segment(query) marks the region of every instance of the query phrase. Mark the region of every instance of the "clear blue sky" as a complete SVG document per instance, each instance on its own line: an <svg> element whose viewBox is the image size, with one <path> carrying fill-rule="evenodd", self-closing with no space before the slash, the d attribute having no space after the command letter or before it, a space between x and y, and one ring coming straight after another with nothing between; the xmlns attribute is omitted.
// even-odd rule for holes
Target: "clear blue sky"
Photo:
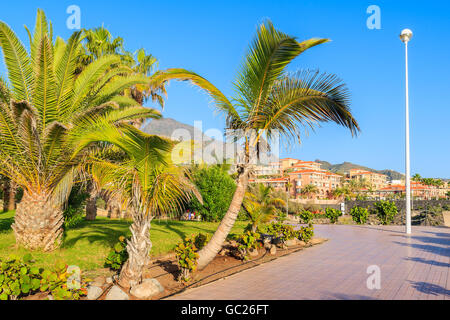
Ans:
<svg viewBox="0 0 450 320"><path fill-rule="evenodd" d="M352 110L362 129L361 135L353 139L348 131L333 124L326 124L304 139L302 144L281 155L308 160L322 159L334 163L348 161L378 169L392 169L404 172L404 48L397 35L406 27L413 30L414 36L410 45L411 151L411 174L419 173L423 176L450 178L450 127L450 103L447 95L450 89L450 43L447 38L450 28L450 1L333 1L329 0L303 1L281 0L235 1L91 1L72 0L64 1L17 0L0 2L0 19L8 23L26 44L28 40L23 25L33 26L37 8L43 8L54 24L55 34L67 38L72 32L66 28L66 8L74 3L81 8L83 28L97 27L103 24L116 36L124 37L127 50L133 51L143 46L159 59L161 68L180 67L192 70L207 78L229 96L233 93L231 84L258 23L269 17L280 30L303 39L318 37L331 38L332 42L314 48L298 58L289 69L314 68L336 74L346 82L352 94ZM224 119L214 115L207 97L198 90L184 83L172 82L168 89L168 99L163 115L192 125L195 120L203 120L204 130L211 128L223 129ZM378 5L381 10L381 30L369 30L366 25L367 15L366 10L369 5ZM5 73L2 65L0 72Z"/></svg>

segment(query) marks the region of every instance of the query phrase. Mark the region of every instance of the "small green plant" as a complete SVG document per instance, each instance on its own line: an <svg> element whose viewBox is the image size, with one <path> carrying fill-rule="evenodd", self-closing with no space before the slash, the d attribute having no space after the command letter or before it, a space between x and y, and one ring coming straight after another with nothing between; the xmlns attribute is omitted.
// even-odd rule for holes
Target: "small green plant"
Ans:
<svg viewBox="0 0 450 320"><path fill-rule="evenodd" d="M353 221L354 221L358 224L362 224L366 223L367 219L368 219L369 213L368 209L356 206L351 209L350 214L352 217Z"/></svg>
<svg viewBox="0 0 450 320"><path fill-rule="evenodd" d="M260 238L260 234L255 232L249 231L247 231L239 236L237 239L238 244L239 242L238 251L239 251L242 258L246 260L248 257L249 250L256 249L258 248L258 239Z"/></svg>
<svg viewBox="0 0 450 320"><path fill-rule="evenodd" d="M382 200L374 203L374 208L377 215L379 219L383 225L387 225L391 223L396 215L398 214L398 210L394 202L391 202L387 200Z"/></svg>
<svg viewBox="0 0 450 320"><path fill-rule="evenodd" d="M304 210L299 213L299 218L304 222L302 223L309 224L314 218L314 214L307 210Z"/></svg>
<svg viewBox="0 0 450 320"><path fill-rule="evenodd" d="M307 226L302 226L299 231L299 235L298 238L306 243L307 243L311 240L314 235L314 228L312 224L311 223L306 227Z"/></svg>
<svg viewBox="0 0 450 320"><path fill-rule="evenodd" d="M34 293L40 288L41 284L40 269L36 267L31 266L32 257L29 254L20 259L16 256L11 256L2 262L0 259L0 300L16 300L21 297Z"/></svg>
<svg viewBox="0 0 450 320"><path fill-rule="evenodd" d="M50 291L50 292L55 300L79 300L83 296L87 295L87 291L86 284L79 282L75 279L71 279L73 272L69 273L67 265L64 262L60 261L57 262L52 270L44 270L41 274L41 282L40 291ZM68 286L70 280L72 280L70 284L74 287Z"/></svg>
<svg viewBox="0 0 450 320"><path fill-rule="evenodd" d="M126 239L124 236L120 236L122 237L119 237L119 242L116 243L108 255L105 261L105 267L108 267L113 270L120 270L125 262L127 261L128 257L128 253L126 249Z"/></svg>
<svg viewBox="0 0 450 320"><path fill-rule="evenodd" d="M0 300L16 300L22 297L39 292L50 292L55 300L78 300L87 293L86 285L81 283L81 279L73 279L76 283L70 282L72 274L68 272L68 266L63 262L58 262L52 270L40 268L33 266L33 259L31 255L27 254L21 259L16 256L12 256L4 260L0 260Z"/></svg>
<svg viewBox="0 0 450 320"><path fill-rule="evenodd" d="M207 234L200 233L196 235L194 239L194 243L197 249L197 250L201 250L209 241L210 240L210 236L211 235Z"/></svg>
<svg viewBox="0 0 450 320"><path fill-rule="evenodd" d="M193 236L191 238L187 237L181 242L177 244L174 251L175 251L179 267L181 272L178 280L186 282L190 281L190 277L191 273L197 269L197 260L199 256L197 252L198 250L195 244L197 238Z"/></svg>
<svg viewBox="0 0 450 320"><path fill-rule="evenodd" d="M279 210L277 210L276 220L280 223L282 223L287 220L287 216L286 212Z"/></svg>
<svg viewBox="0 0 450 320"><path fill-rule="evenodd" d="M326 219L327 217L330 221L330 223L335 224L338 220L339 217L342 216L342 212L340 210L331 208L326 208L325 213Z"/></svg>

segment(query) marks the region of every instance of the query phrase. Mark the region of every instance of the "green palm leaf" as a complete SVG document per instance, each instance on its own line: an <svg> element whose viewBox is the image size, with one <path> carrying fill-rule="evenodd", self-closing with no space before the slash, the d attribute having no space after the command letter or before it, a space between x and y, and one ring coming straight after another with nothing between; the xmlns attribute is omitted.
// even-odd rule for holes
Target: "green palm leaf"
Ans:
<svg viewBox="0 0 450 320"><path fill-rule="evenodd" d="M3 56L8 72L8 77L16 100L26 100L31 101L31 89L33 85L32 69L30 59L23 45L12 30L5 23L0 21L0 45L3 51Z"/></svg>

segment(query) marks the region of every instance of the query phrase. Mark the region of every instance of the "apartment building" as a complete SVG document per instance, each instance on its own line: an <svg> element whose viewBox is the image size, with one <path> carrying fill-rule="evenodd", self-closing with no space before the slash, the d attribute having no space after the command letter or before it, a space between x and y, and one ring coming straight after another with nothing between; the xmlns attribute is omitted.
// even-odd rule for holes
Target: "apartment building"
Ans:
<svg viewBox="0 0 450 320"><path fill-rule="evenodd" d="M365 170L357 169L350 169L349 172L348 177L351 179L364 180L368 182L372 188L372 189L377 190L387 187L388 183L388 176L383 174L373 172Z"/></svg>
<svg viewBox="0 0 450 320"><path fill-rule="evenodd" d="M261 183L265 185L265 186L269 186L276 190L279 190L286 191L288 186L289 180L289 178L285 177L281 177L277 178L260 178L250 179L249 182L252 183L257 183L255 184Z"/></svg>
<svg viewBox="0 0 450 320"><path fill-rule="evenodd" d="M289 177L290 185L292 186L290 191L293 198L298 198L302 196L301 191L305 186L309 185L313 185L317 187L318 192L311 196L314 198L325 198L330 197L332 192L334 190L342 185L342 176L325 170L319 169L303 169L289 172L287 175Z"/></svg>
<svg viewBox="0 0 450 320"><path fill-rule="evenodd" d="M282 173L281 167L281 163L279 162L271 162L273 163L269 163L269 165L259 165L255 166L254 171L255 175L258 176L281 176L281 171Z"/></svg>
<svg viewBox="0 0 450 320"><path fill-rule="evenodd" d="M435 186L431 186L422 184L421 182L411 181L411 194L415 199L420 200L428 200L433 199L440 198L440 188ZM405 184L398 184L394 185L391 185L381 188L378 192L386 197L392 195L402 196L406 193L406 189Z"/></svg>

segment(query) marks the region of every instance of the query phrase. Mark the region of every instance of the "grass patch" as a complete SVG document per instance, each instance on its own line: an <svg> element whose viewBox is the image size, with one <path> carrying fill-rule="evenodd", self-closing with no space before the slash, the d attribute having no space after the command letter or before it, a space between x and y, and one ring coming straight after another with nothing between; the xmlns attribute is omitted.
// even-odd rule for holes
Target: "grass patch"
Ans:
<svg viewBox="0 0 450 320"><path fill-rule="evenodd" d="M51 253L37 252L32 253L36 261L36 265L40 267L51 267L56 261L61 260L65 261L69 265L77 265L84 271L95 270L103 267L104 261L112 246L118 241L118 237L122 235L130 236L129 227L133 221L127 220L115 220L102 217L98 217L95 221L84 221L79 225L66 231L62 246L61 248ZM213 234L218 227L218 223L187 221L160 220L156 219L152 221L152 227L150 233L150 237L153 244L151 255L156 256L172 252L175 245L183 238L199 232ZM0 213L0 258L5 258L11 254L17 254L21 257L29 251L22 248L16 248L14 234L10 227L14 219L14 212L9 212L5 213ZM237 221L231 233L241 233L249 222L241 222Z"/></svg>

